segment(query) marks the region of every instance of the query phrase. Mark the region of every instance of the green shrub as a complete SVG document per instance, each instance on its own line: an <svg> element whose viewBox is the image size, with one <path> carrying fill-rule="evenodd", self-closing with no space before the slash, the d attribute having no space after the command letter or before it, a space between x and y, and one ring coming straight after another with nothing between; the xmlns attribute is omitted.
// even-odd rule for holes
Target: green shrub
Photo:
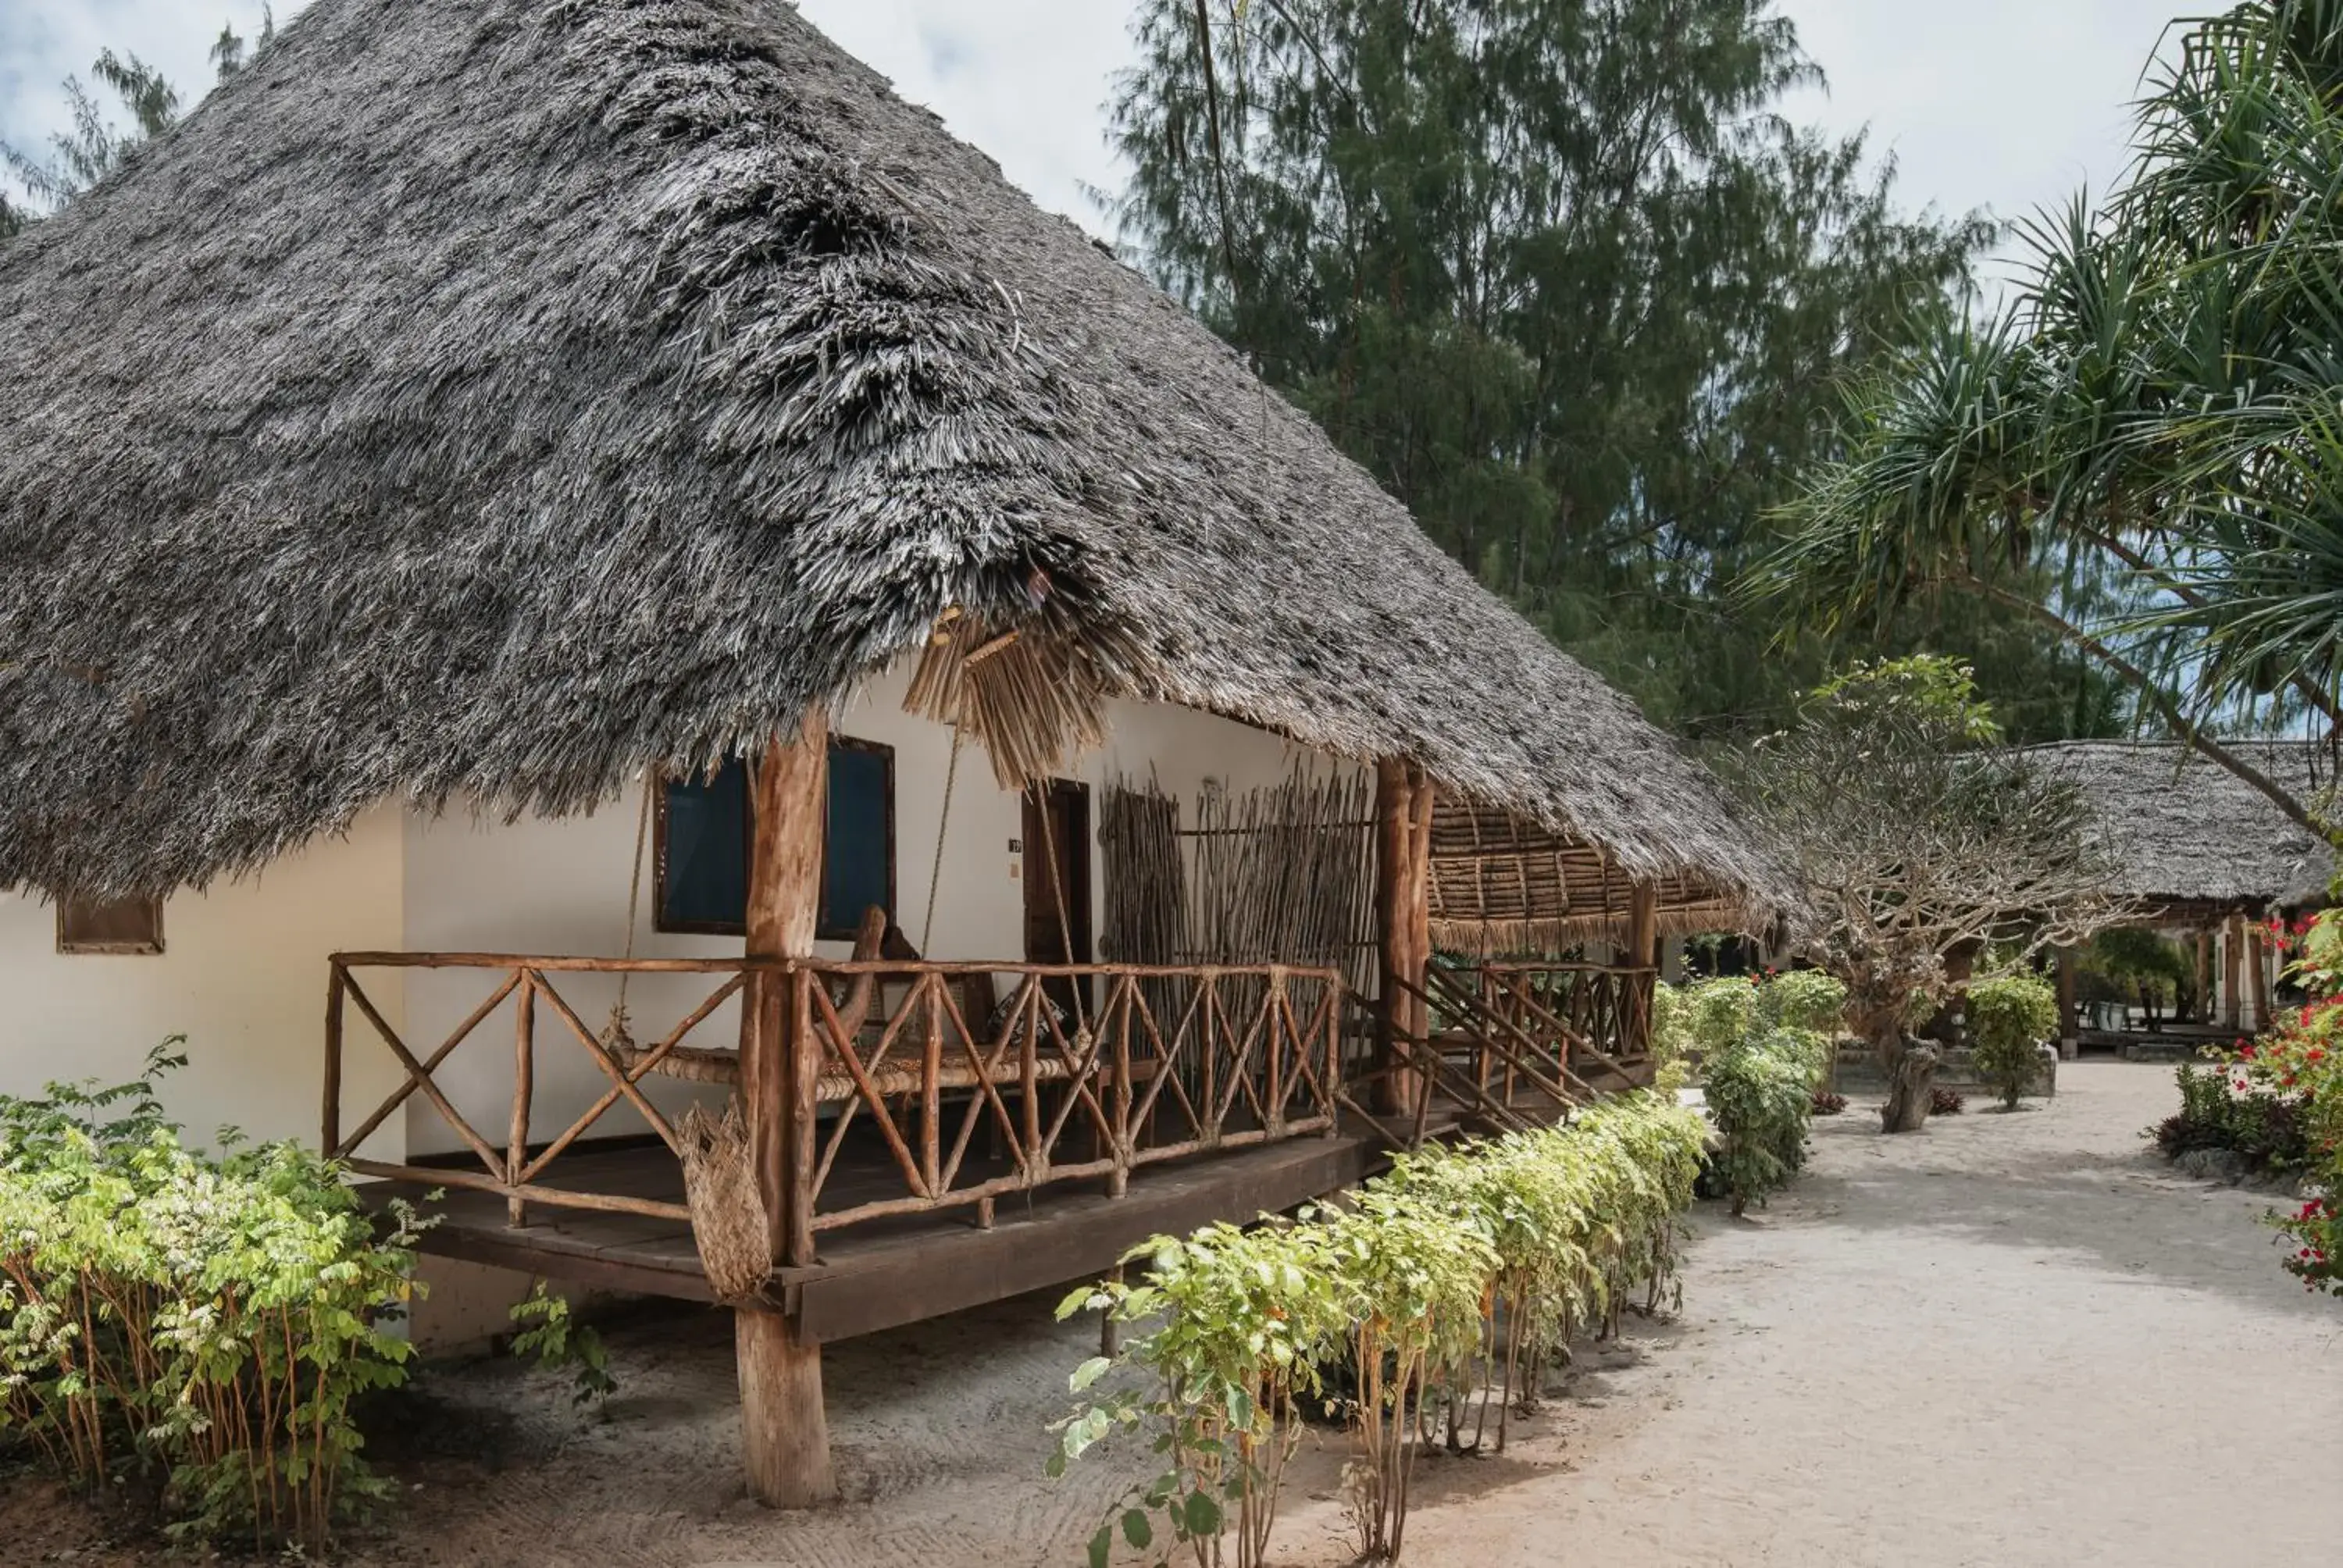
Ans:
<svg viewBox="0 0 2343 1568"><path fill-rule="evenodd" d="M1723 1050L1746 1037L1755 1025L1758 999L1756 985L1748 979L1727 977L1699 981L1683 989L1687 1033L1694 1049L1704 1056Z"/></svg>
<svg viewBox="0 0 2343 1568"><path fill-rule="evenodd" d="M1844 983L1819 970L1793 970L1773 976L1756 992L1755 1017L1760 1027L1793 1029L1821 1035L1830 1041L1841 1032L1847 991Z"/></svg>
<svg viewBox="0 0 2343 1568"><path fill-rule="evenodd" d="M1966 1012L1977 1075L2000 1094L2004 1106L2014 1109L2040 1072L2040 1045L2056 1032L2059 1020L2056 994L2050 985L2030 976L2017 975L1976 982L1966 991Z"/></svg>
<svg viewBox="0 0 2343 1568"><path fill-rule="evenodd" d="M146 1080L109 1089L51 1084L44 1100L0 1099L0 1428L35 1446L61 1474L93 1491L119 1481L156 1494L172 1533L188 1541L233 1538L318 1548L348 1508L386 1490L365 1468L351 1404L361 1394L403 1382L410 1347L387 1327L414 1294L411 1214L383 1240L330 1163L287 1143L244 1148L224 1132L228 1152L216 1160L187 1151L155 1101L154 1077L184 1062L173 1042L150 1057Z"/></svg>
<svg viewBox="0 0 2343 1568"><path fill-rule="evenodd" d="M1704 1119L1664 1095L1642 1092L1589 1107L1571 1125L1404 1156L1342 1206L1242 1231L1225 1225L1145 1243L1125 1260L1149 1265L1144 1282L1085 1287L1062 1303L1061 1317L1091 1309L1141 1330L1116 1361L1093 1357L1073 1374L1078 1395L1135 1373L1061 1421L1052 1475L1119 1430L1149 1431L1166 1468L1126 1493L1091 1545L1093 1563L1106 1563L1118 1537L1141 1551L1165 1541L1185 1547L1207 1568L1232 1556L1241 1568L1264 1561L1283 1463L1298 1438L1301 1402L1326 1392L1319 1365L1347 1362L1357 1386L1346 1408L1355 1452L1343 1477L1362 1561L1395 1559L1403 1544L1413 1459L1445 1419L1450 1442L1459 1438L1463 1397L1485 1398L1582 1326L1613 1318L1631 1289L1645 1288L1649 1305L1674 1293L1675 1223L1690 1201L1706 1131Z"/></svg>
<svg viewBox="0 0 2343 1568"><path fill-rule="evenodd" d="M1745 1040L1708 1060L1704 1073L1705 1101L1723 1141L1717 1172L1737 1217L1789 1182L1802 1167L1817 1075L1816 1035L1803 1030L1780 1029Z"/></svg>

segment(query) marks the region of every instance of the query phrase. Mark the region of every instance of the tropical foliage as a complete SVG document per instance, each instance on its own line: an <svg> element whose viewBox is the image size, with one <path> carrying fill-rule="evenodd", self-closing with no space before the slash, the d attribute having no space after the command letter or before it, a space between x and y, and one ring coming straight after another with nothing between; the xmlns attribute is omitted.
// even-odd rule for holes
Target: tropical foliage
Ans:
<svg viewBox="0 0 2343 1568"><path fill-rule="evenodd" d="M2290 972L2313 1000L2268 1030L2258 1045L2241 1049L2231 1068L2253 1092L2278 1098L2293 1108L2301 1126L2304 1161L2314 1189L2297 1210L2272 1216L2287 1244L2286 1267L2310 1289L2343 1297L2343 919L2331 910L2314 920L2301 937L2301 951Z"/></svg>
<svg viewBox="0 0 2343 1568"><path fill-rule="evenodd" d="M1674 1298L1677 1218L1690 1202L1705 1130L1700 1117L1656 1092L1624 1097L1585 1111L1569 1126L1408 1156L1346 1204L1242 1230L1226 1225L1142 1244L1125 1261L1148 1265L1139 1282L1114 1281L1074 1292L1059 1312L1100 1312L1139 1331L1118 1357L1088 1360L1071 1378L1084 1402L1060 1424L1052 1475L1119 1432L1150 1435L1164 1468L1130 1490L1091 1544L1091 1563L1104 1564L1119 1541L1163 1561L1183 1554L1204 1568L1263 1563L1276 1520L1279 1482L1311 1401L1347 1419L1354 1446L1345 1486L1362 1561L1393 1561L1402 1551L1416 1456L1443 1440L1458 1446L1469 1402L1480 1441L1493 1398L1503 1414L1515 1392L1534 1393L1544 1359L1563 1354L1574 1332L1609 1322L1639 1287L1648 1307ZM1349 1367L1356 1386L1338 1399L1324 1369Z"/></svg>
<svg viewBox="0 0 2343 1568"><path fill-rule="evenodd" d="M1975 1068L1979 1077L2000 1095L2003 1105L2014 1109L2040 1075L2042 1045L2055 1037L2060 1021L2056 993L2051 986L2033 975L2007 974L1967 986L1964 1006Z"/></svg>
<svg viewBox="0 0 2343 1568"><path fill-rule="evenodd" d="M1841 981L1818 970L1795 970L1757 978L1721 978L1656 989L1662 1016L1676 1016L1702 1054L1704 1100L1719 1136L1707 1181L1728 1199L1735 1217L1791 1181L1805 1161L1807 1128L1828 1080L1847 992Z"/></svg>
<svg viewBox="0 0 2343 1568"><path fill-rule="evenodd" d="M2132 687L2177 734L2209 719L2308 718L2330 729L2343 711L2343 214L2335 173L2343 164L2343 2L2255 0L2189 25L2137 110L2137 161L2121 185L2095 206L2086 196L2027 226L2031 282L2000 315L1931 314L1915 337L1855 383L1839 454L1815 467L1788 518L1795 538L1759 573L1760 588L1805 603L1826 629L1877 624L1940 588L2026 615ZM2199 735L2196 742L2309 826L2316 812L2240 759ZM2050 605L2036 591L2046 574L2063 586Z"/></svg>
<svg viewBox="0 0 2343 1568"><path fill-rule="evenodd" d="M409 1346L392 1328L411 1296L417 1221L407 1212L381 1237L331 1165L289 1144L236 1147L216 1160L186 1149L154 1099L154 1077L184 1062L172 1044L152 1056L146 1081L113 1088L53 1084L42 1100L0 1099L0 1436L22 1440L82 1488L154 1496L175 1533L194 1541L241 1539L258 1550L283 1543L317 1550L349 1509L384 1491L363 1463L354 1402L405 1380Z"/></svg>

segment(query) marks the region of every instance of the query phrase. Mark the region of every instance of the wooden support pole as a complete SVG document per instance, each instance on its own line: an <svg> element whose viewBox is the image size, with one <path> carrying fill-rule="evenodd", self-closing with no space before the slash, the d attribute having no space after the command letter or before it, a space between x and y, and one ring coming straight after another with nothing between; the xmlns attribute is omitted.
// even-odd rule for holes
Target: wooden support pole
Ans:
<svg viewBox="0 0 2343 1568"><path fill-rule="evenodd" d="M1635 994L1621 1023L1621 1039L1615 1042L1620 1055L1635 1058L1648 1052L1653 994L1660 956L1658 931L1658 890L1651 884L1638 884L1632 890L1628 935L1628 959L1630 967L1644 972L1630 979Z"/></svg>
<svg viewBox="0 0 2343 1568"><path fill-rule="evenodd" d="M837 1494L824 1416L820 1346L800 1344L796 1326L782 1313L745 1306L735 1310L738 1374L742 1392L743 1444L751 1493L760 1502L775 1507L805 1507L836 1499Z"/></svg>
<svg viewBox="0 0 2343 1568"><path fill-rule="evenodd" d="M341 1154L341 1108L344 1044L344 1005L347 978L341 964L331 965L325 1022L326 1053L321 1124L320 1152L330 1160Z"/></svg>
<svg viewBox="0 0 2343 1568"><path fill-rule="evenodd" d="M1433 801L1431 787L1415 767L1402 760L1387 759L1378 763L1376 819L1376 908L1382 1015L1379 1024L1379 1065L1394 1070L1402 1058L1402 1035L1422 1038L1429 1020L1420 1000L1430 953L1428 850ZM1379 1109L1393 1115L1413 1115L1426 1086L1418 1073L1387 1070L1382 1081Z"/></svg>
<svg viewBox="0 0 2343 1568"><path fill-rule="evenodd" d="M2056 948L2054 957L2056 999L2058 1012L2058 1039L2062 1052L2079 1046L2077 974L2077 950L2069 945Z"/></svg>
<svg viewBox="0 0 2343 1568"><path fill-rule="evenodd" d="M2232 915L2226 920L2222 937L2223 959L2223 977L2221 1020L2225 1028L2236 1030L2241 1027L2243 920L2241 916Z"/></svg>
<svg viewBox="0 0 2343 1568"><path fill-rule="evenodd" d="M2196 985L2195 1021L2201 1025L2211 1025L2217 1015L2215 998L2214 938L2209 929L2200 928L2195 932L2193 943Z"/></svg>
<svg viewBox="0 0 2343 1568"><path fill-rule="evenodd" d="M2268 933L2258 922L2248 926L2248 960L2251 966L2250 992L2253 1009L2252 1028L2258 1031L2268 1027L2270 1016L2270 988Z"/></svg>
<svg viewBox="0 0 2343 1568"><path fill-rule="evenodd" d="M524 972L514 993L515 1013L515 1085L508 1141L508 1181L515 1187L523 1186L528 1161L529 1137L533 1117L535 981ZM516 1195L508 1199L508 1225L516 1230L528 1224L525 1201Z"/></svg>
<svg viewBox="0 0 2343 1568"><path fill-rule="evenodd" d="M762 969L753 971L742 1010L741 1090L775 1261L808 1264L814 1261L813 1193L815 1093L820 1069L820 1047L811 1023L810 976L801 970ZM827 717L818 710L808 713L794 739L771 743L755 771L746 952L750 959L786 960L810 957L816 930L827 819ZM784 1315L759 1307L736 1308L736 1351L742 1404L743 1451L750 1493L769 1506L803 1507L832 1500L838 1493L828 1441L819 1347L801 1343L795 1325Z"/></svg>

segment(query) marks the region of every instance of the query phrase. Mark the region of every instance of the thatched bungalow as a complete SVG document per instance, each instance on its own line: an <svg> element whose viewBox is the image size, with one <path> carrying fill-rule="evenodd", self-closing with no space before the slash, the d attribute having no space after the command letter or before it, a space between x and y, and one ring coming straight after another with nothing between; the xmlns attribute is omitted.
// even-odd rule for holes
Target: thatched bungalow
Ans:
<svg viewBox="0 0 2343 1568"><path fill-rule="evenodd" d="M2029 748L2025 754L2077 782L2090 803L2119 874L2117 890L2136 907L2130 924L2172 936L2196 953L2199 993L2209 1004L2201 1029L2226 1036L2258 1025L2268 1016L2278 960L2263 928L2268 920L2325 906L2337 863L2333 849L2292 820L2255 788L2178 742L2081 741ZM2325 748L2306 743L2232 741L2226 744L2268 778L2309 800L2321 795L2335 781L2331 755ZM2070 1042L2111 1032L2086 1030L2076 1010L2072 969L2061 966L2062 1035Z"/></svg>
<svg viewBox="0 0 2343 1568"><path fill-rule="evenodd" d="M0 254L0 965L14 1011L0 1081L118 1072L165 1031L189 1033L196 1064L171 1092L187 1121L277 1135L314 1128L363 1174L452 1191L433 1245L475 1261L739 1304L749 1466L761 1496L796 1503L829 1491L818 1344L1097 1270L1149 1231L1287 1205L1355 1178L1385 1143L1634 1080L1659 930L1770 919L1781 884L1669 740L1445 559L1374 484L1182 310L775 0L317 0L265 55L125 171ZM1427 963L1435 940L1533 958L1458 970Z"/></svg>

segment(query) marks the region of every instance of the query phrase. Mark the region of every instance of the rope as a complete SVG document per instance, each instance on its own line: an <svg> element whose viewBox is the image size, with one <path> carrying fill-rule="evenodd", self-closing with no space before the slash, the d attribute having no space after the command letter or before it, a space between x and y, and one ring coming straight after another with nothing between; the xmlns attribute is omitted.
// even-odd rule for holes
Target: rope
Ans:
<svg viewBox="0 0 2343 1568"><path fill-rule="evenodd" d="M659 787L657 776L646 769L630 875L624 959L630 962L635 954L642 869L654 791ZM631 1049L634 1043L626 1003L631 971L622 970L618 996L602 1042Z"/></svg>
<svg viewBox="0 0 2343 1568"><path fill-rule="evenodd" d="M939 896L940 874L955 786L957 767L962 742L962 729L954 723L946 783L931 871L930 886L920 947L920 957L930 957L932 928Z"/></svg>

